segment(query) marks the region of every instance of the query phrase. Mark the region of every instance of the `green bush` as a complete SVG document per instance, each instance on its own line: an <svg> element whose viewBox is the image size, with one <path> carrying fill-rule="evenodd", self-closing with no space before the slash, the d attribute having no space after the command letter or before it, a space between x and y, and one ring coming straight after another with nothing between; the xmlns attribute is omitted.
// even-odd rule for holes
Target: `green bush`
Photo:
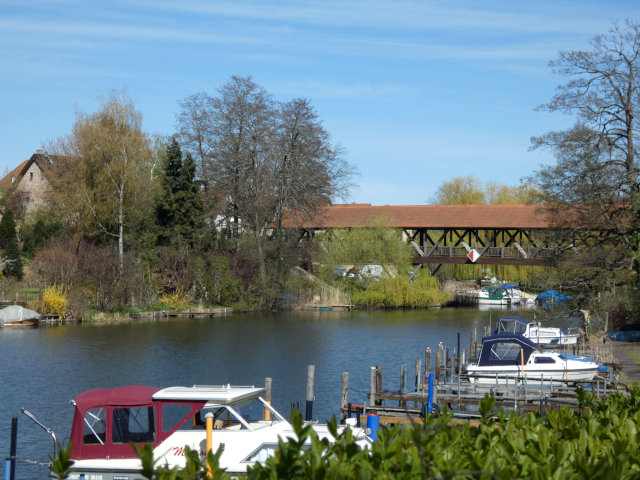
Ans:
<svg viewBox="0 0 640 480"><path fill-rule="evenodd" d="M440 290L438 280L433 277L420 273L410 283L406 276L398 276L394 278L382 279L378 282L372 283L363 291L352 291L353 304L360 306L375 306L389 308L403 307L408 308L420 308L444 305L449 299L448 295Z"/></svg>

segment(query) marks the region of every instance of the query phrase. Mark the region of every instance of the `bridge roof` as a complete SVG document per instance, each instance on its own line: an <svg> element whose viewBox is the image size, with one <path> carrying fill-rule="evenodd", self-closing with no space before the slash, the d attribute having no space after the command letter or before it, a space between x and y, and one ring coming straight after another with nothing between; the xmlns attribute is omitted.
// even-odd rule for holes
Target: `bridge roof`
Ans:
<svg viewBox="0 0 640 480"><path fill-rule="evenodd" d="M451 228L470 229L540 229L549 228L552 224L550 216L543 211L541 205L441 205L373 206L369 204L338 204L320 208L312 218L297 223L292 218L284 218L283 227L287 228L302 227L312 229L358 227L390 227L414 229L422 228L437 229Z"/></svg>

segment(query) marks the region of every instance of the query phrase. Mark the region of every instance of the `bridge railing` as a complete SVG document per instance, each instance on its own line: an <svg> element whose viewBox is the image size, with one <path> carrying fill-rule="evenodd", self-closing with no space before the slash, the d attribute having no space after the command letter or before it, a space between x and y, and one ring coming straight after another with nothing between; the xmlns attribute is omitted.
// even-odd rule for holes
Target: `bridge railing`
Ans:
<svg viewBox="0 0 640 480"><path fill-rule="evenodd" d="M527 257L525 257L520 249L513 247L490 247L482 253L483 256L492 258L550 258L556 253L554 249L547 248L539 249L523 249ZM465 257L468 252L465 247L459 247L439 246L429 255L433 257ZM431 251L431 247L427 247L424 249L427 253ZM481 253L481 247L476 250Z"/></svg>

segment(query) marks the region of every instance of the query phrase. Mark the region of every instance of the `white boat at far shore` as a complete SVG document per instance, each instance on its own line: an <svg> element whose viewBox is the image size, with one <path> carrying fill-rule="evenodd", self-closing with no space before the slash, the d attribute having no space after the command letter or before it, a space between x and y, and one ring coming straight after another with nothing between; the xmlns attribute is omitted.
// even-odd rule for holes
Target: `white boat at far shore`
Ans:
<svg viewBox="0 0 640 480"><path fill-rule="evenodd" d="M456 296L459 301L464 304L469 304L481 306L513 306L530 303L534 303L533 296L523 293L518 286L506 284L498 285L486 285L478 290L457 291Z"/></svg>

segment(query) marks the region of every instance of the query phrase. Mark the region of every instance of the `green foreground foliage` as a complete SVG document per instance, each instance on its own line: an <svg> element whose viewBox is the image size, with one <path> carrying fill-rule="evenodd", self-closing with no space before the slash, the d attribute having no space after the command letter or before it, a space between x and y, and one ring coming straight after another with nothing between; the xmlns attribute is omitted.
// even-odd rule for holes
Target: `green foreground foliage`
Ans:
<svg viewBox="0 0 640 480"><path fill-rule="evenodd" d="M634 386L628 394L615 392L607 398L595 403L593 395L582 391L579 395L582 411L580 415L567 408L550 412L544 417L531 413L523 414L495 411L495 399L487 396L480 404L481 419L477 424L454 421L450 411L438 417L429 417L423 425L383 427L378 433L378 440L369 452L358 447L349 429L338 435L335 419L330 422L330 428L338 441L332 444L317 438L309 425L304 425L300 413L293 412L292 423L299 439L280 441L275 455L263 465L255 465L247 474L247 479L389 479L455 478L460 479L572 479L577 478L604 479L625 479L640 478L640 452L637 447L640 437L640 387ZM144 475L149 479L206 479L204 467L194 452L187 453L187 466L183 470L154 468L150 445L138 450L144 466ZM214 479L230 479L230 475L217 467L218 451L207 458ZM312 439L311 447L303 445L306 439Z"/></svg>

